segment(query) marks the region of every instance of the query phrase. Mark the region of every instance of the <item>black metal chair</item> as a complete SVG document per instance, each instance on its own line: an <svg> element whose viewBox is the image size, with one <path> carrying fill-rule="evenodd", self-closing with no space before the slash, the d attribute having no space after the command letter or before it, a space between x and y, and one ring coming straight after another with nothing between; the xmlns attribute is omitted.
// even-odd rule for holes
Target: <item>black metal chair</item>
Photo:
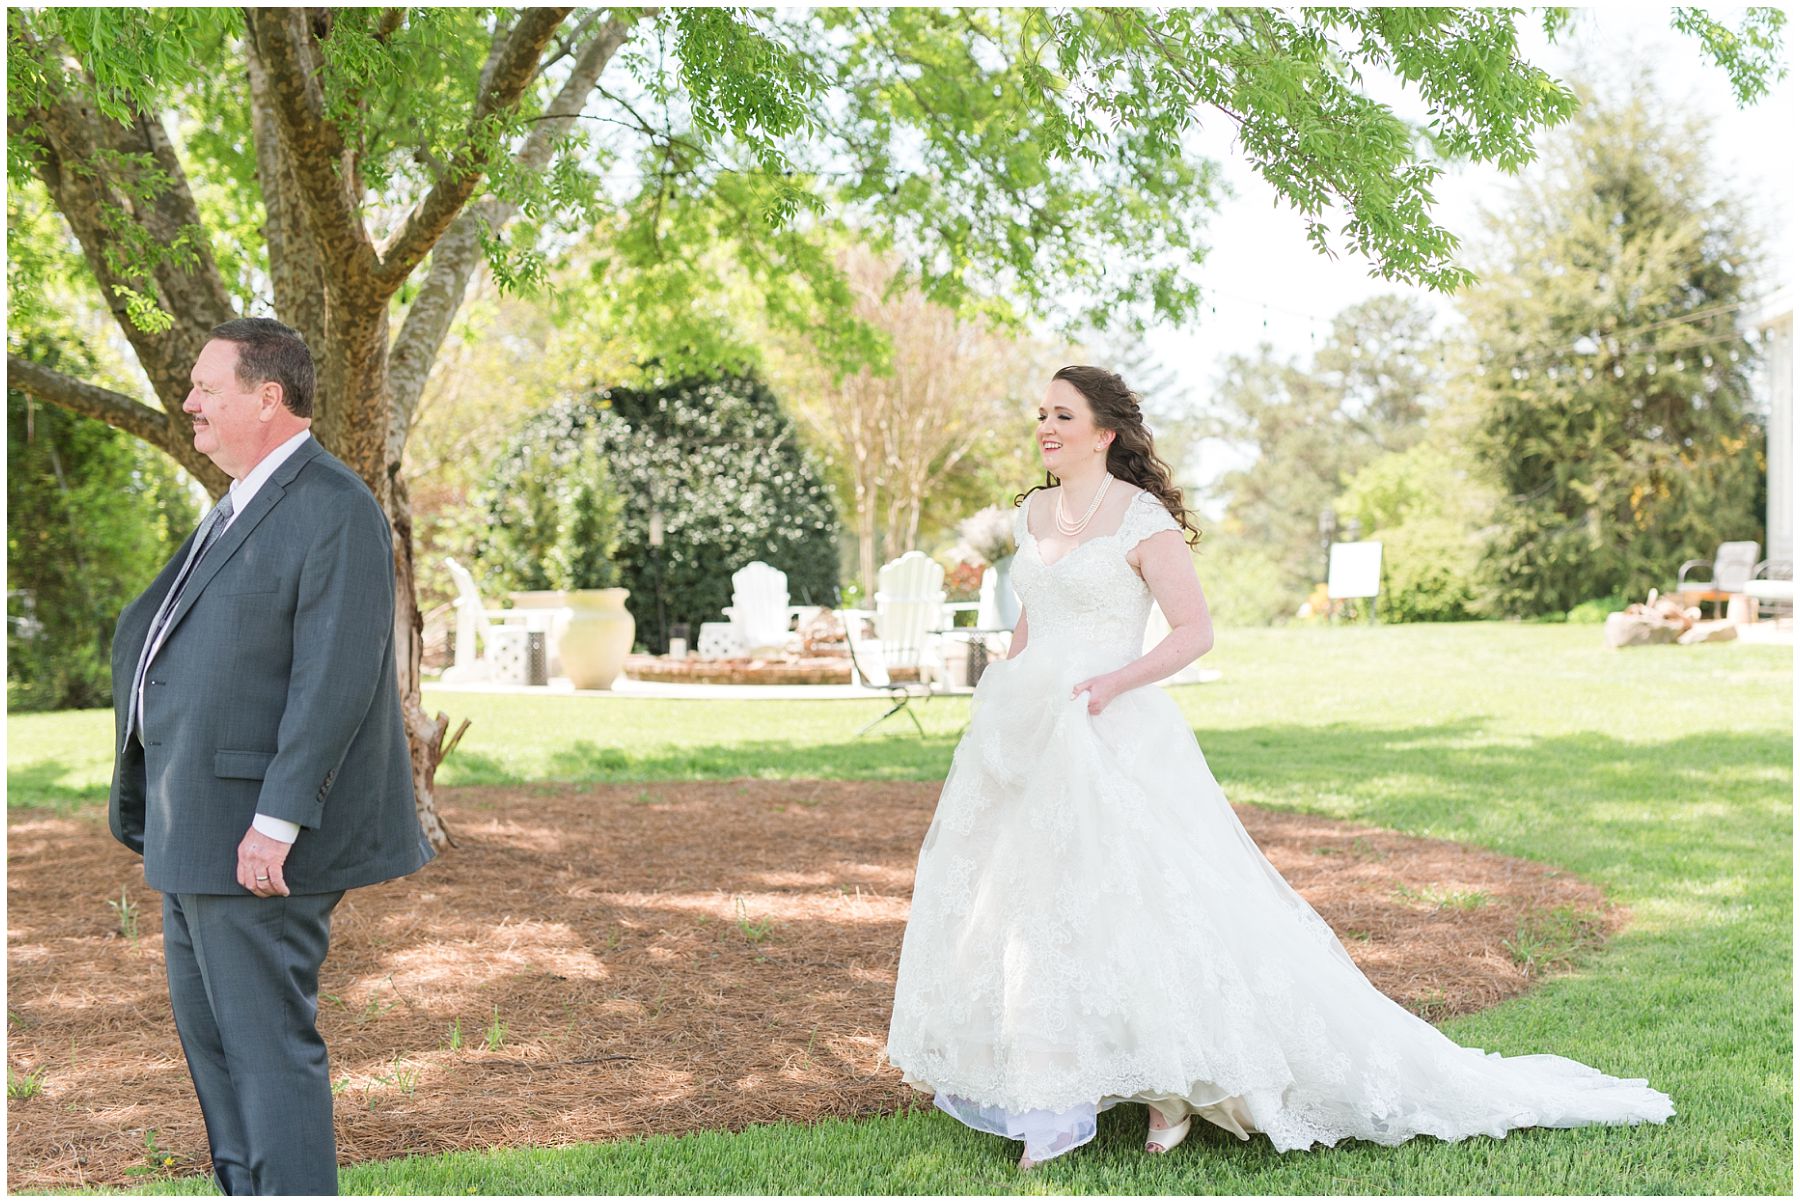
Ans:
<svg viewBox="0 0 1800 1203"><path fill-rule="evenodd" d="M922 670L914 681L895 681L890 674L886 654L879 640L863 638L857 629L863 620L859 614L840 612L855 679L866 687L884 691L892 701L889 709L856 732L859 737L894 715L904 713L913 723L920 737L924 735L922 724L909 705L915 697L929 699L931 692L923 677Z"/></svg>

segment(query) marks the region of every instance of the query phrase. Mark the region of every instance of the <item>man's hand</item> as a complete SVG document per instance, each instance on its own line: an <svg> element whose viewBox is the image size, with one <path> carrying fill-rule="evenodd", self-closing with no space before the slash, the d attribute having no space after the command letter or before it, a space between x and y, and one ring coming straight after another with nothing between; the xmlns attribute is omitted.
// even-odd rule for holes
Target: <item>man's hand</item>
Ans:
<svg viewBox="0 0 1800 1203"><path fill-rule="evenodd" d="M1084 692L1088 694L1087 708L1090 715L1099 715L1110 702L1122 692L1116 675L1110 673L1078 683L1072 690L1071 698L1077 697Z"/></svg>
<svg viewBox="0 0 1800 1203"><path fill-rule="evenodd" d="M284 881L282 867L292 845L266 836L252 827L240 842L237 852L237 879L240 885L259 897L288 896L290 892Z"/></svg>

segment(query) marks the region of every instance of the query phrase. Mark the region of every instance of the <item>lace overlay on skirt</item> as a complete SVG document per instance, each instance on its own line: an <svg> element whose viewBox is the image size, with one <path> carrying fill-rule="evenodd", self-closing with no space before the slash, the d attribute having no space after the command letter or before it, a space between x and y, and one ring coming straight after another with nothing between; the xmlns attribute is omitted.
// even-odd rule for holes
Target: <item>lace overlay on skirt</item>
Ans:
<svg viewBox="0 0 1800 1203"><path fill-rule="evenodd" d="M921 850L899 966L887 1055L909 1082L970 1127L1024 1141L1039 1162L1091 1140L1098 1112L1121 1101L1155 1102L1171 1121L1189 1110L1244 1139L1260 1131L1282 1152L1358 1138L1393 1146L1420 1134L1451 1141L1523 1127L1661 1122L1674 1113L1669 1098L1640 1079L1619 1079L1554 1054L1508 1056L1460 1046L1375 989L1326 924L1265 859L1230 808L1176 703L1158 688L1130 690L1094 717L1070 688L1136 658L1150 603L1149 591L1124 558L1136 542L1177 524L1150 494L1137 495L1116 534L1092 539L1046 566L1019 510L1013 578L1031 625L1027 649L987 668Z"/></svg>

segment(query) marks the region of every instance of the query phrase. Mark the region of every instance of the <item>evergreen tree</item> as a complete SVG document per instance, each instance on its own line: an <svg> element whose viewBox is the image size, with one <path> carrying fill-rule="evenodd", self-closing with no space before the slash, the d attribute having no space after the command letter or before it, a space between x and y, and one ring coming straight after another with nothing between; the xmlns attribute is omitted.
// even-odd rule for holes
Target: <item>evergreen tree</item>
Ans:
<svg viewBox="0 0 1800 1203"><path fill-rule="evenodd" d="M1464 306L1480 348L1477 386L1484 412L1477 450L1498 475L1503 494L1484 556L1485 595L1500 614L1563 612L1585 599L1671 586L1680 561L1710 556L1722 539L1762 539L1763 433L1751 410L1752 347L1740 328L1740 313L1753 295L1754 241L1739 203L1717 193L1703 119L1674 113L1642 79L1614 102L1587 95L1571 127L1551 142L1541 167L1518 187L1512 206L1492 220L1498 246L1480 288L1465 295Z"/></svg>

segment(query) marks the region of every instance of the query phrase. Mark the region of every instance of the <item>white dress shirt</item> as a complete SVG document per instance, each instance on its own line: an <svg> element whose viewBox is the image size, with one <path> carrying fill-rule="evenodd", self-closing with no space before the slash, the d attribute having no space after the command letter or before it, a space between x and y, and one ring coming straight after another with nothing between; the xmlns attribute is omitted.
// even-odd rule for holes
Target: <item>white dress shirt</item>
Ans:
<svg viewBox="0 0 1800 1203"><path fill-rule="evenodd" d="M225 529L242 514L260 489L280 466L311 437L309 429L297 434L270 451L241 481L233 480L228 491L232 501L232 512ZM267 837L290 844L296 840L301 828L296 822L258 813L253 818L253 828Z"/></svg>
<svg viewBox="0 0 1800 1203"><path fill-rule="evenodd" d="M302 431L274 448L258 462L242 480L233 480L228 489L233 504L232 513L226 529L243 513L258 492L279 467L299 449L311 436L310 429Z"/></svg>

